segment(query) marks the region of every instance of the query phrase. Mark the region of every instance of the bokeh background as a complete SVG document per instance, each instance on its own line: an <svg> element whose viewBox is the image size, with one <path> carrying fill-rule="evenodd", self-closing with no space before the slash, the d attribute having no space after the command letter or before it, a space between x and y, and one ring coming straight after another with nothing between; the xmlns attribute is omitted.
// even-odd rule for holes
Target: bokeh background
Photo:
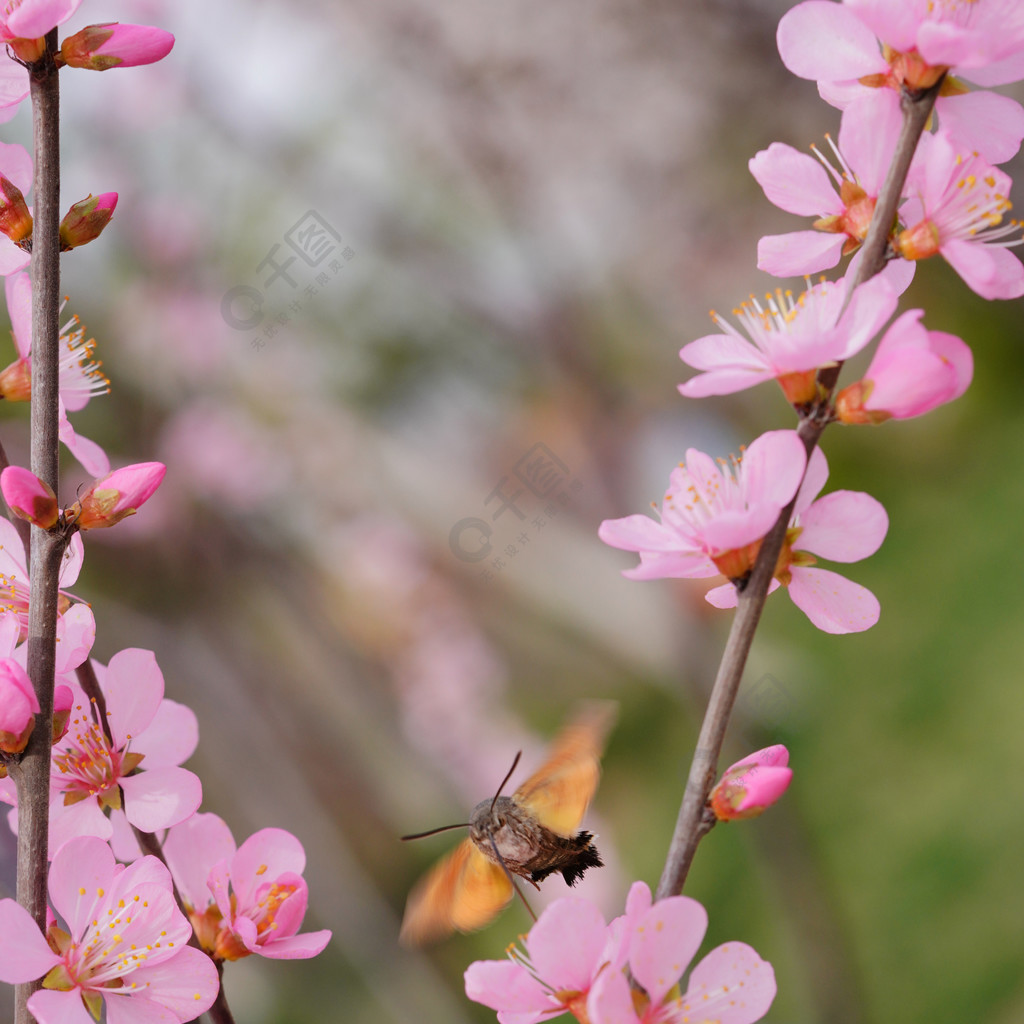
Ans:
<svg viewBox="0 0 1024 1024"><path fill-rule="evenodd" d="M631 879L657 883L728 618L703 602L703 583L625 581L632 558L597 541L600 520L644 510L690 445L724 456L763 431L794 423L777 388L694 403L678 396L679 346L709 331L707 314L777 285L754 268L757 237L797 226L764 199L745 162L775 139L803 148L838 128L838 114L783 69L773 43L779 0L479 2L220 0L215 4L90 0L67 28L110 19L161 24L178 36L172 56L151 69L63 74L64 205L93 192L119 191L118 213L100 242L64 257L64 289L96 341L113 389L74 419L78 430L104 444L116 464L159 458L170 467L162 491L137 517L90 541L77 593L95 608L100 660L129 645L155 650L171 696L197 710L202 741L189 765L204 778L204 803L242 837L271 824L294 830L308 849L309 928L331 927L335 939L316 961L231 964L225 981L238 1022L492 1022L461 994L462 971L473 958L498 957L529 921L517 906L484 932L413 953L395 942L406 892L456 837L401 844L397 836L458 820L494 788L519 748L527 771L579 698L615 698L621 711L590 820L608 864L580 889L618 914ZM888 507L892 526L879 554L849 572L881 598L882 622L863 636L820 635L781 593L770 600L749 666L724 763L772 741L788 744L797 777L781 804L761 820L715 829L701 847L687 889L711 914L704 952L729 938L747 941L775 965L780 993L767 1021L806 1024L1010 1024L1024 1019L1022 744L1024 420L1020 399L1024 360L1020 302L984 303L939 263L922 265L904 306L925 306L928 326L961 334L976 351L976 380L965 398L919 421L826 433L832 487L868 490ZM544 448L559 472L549 493L531 493L515 472ZM3 445L24 462L27 407L0 409ZM313 267L290 246L314 222L332 251ZM0 130L2 140L28 142L27 111ZM477 519L493 530L487 558L467 560L483 539ZM67 458L66 494L83 479Z"/></svg>

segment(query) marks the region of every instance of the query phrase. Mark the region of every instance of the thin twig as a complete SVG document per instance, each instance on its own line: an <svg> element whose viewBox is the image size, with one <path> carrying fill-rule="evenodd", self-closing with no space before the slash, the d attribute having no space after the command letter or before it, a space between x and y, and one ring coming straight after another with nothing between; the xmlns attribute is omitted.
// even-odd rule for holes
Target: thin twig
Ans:
<svg viewBox="0 0 1024 1024"><path fill-rule="evenodd" d="M681 892L699 842L711 827L704 810L714 780L727 725L796 501L795 495L764 539L749 579L738 595L737 609L700 731L677 821L656 895L658 900ZM921 134L929 118L942 81L919 95L904 94L902 101L904 123L891 166L877 202L871 225L863 246L860 266L847 291L847 303L856 287L882 270L886 264L889 239L908 171ZM819 372L818 380L824 396L821 404L799 423L798 433L810 456L830 418L822 411L829 406L842 363Z"/></svg>

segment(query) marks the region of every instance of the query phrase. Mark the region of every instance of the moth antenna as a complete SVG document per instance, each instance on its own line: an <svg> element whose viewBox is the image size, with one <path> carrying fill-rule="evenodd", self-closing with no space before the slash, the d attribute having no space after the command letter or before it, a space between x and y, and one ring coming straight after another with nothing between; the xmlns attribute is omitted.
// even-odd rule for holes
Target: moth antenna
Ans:
<svg viewBox="0 0 1024 1024"><path fill-rule="evenodd" d="M401 841L408 841L423 838L446 831L460 828L469 827L469 823L459 823L441 827L415 834L405 835L400 837Z"/></svg>
<svg viewBox="0 0 1024 1024"><path fill-rule="evenodd" d="M515 892L523 904L534 923L537 923L537 917L519 886L515 877L505 863L492 835L488 834L488 838L490 842L492 849L499 863L509 880ZM519 755L517 754L516 761L518 761ZM539 888L534 882L535 888ZM514 770L515 764L512 765Z"/></svg>
<svg viewBox="0 0 1024 1024"><path fill-rule="evenodd" d="M493 812L494 806L504 787L508 782L515 770L521 757L522 751L519 751L515 756L513 763L494 796L489 809L489 813Z"/></svg>

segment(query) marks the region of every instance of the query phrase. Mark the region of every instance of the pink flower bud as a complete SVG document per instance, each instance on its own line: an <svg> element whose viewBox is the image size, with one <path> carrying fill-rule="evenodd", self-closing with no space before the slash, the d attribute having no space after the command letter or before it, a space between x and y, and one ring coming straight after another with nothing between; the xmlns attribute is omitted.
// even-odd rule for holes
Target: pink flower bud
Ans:
<svg viewBox="0 0 1024 1024"><path fill-rule="evenodd" d="M68 511L81 530L109 527L132 514L150 498L160 484L166 472L166 466L158 461L131 465L115 471L93 484Z"/></svg>
<svg viewBox="0 0 1024 1024"><path fill-rule="evenodd" d="M850 424L879 423L891 418L902 419L922 415L942 404L954 400L965 392L973 376L973 358L969 348L959 337L943 332L927 330L921 322L922 310L909 310L895 321L880 342L863 379L843 389L836 398L836 411L839 421Z"/></svg>
<svg viewBox="0 0 1024 1024"><path fill-rule="evenodd" d="M68 686L61 684L56 686L54 696L52 742L56 743L64 736L67 730L74 699L73 691Z"/></svg>
<svg viewBox="0 0 1024 1024"><path fill-rule="evenodd" d="M59 228L61 251L66 251L84 245L99 236L110 220L118 201L118 193L111 192L96 196L90 195L85 199L73 205L63 219Z"/></svg>
<svg viewBox="0 0 1024 1024"><path fill-rule="evenodd" d="M174 43L174 35L155 27L114 23L90 25L64 40L61 47L61 57L68 66L101 71L116 67L127 67L147 64L159 61L169 53Z"/></svg>
<svg viewBox="0 0 1024 1024"><path fill-rule="evenodd" d="M0 473L0 490L11 511L21 518L43 529L49 529L57 522L59 510L56 496L50 487L24 467L9 466Z"/></svg>
<svg viewBox="0 0 1024 1024"><path fill-rule="evenodd" d="M16 185L0 173L0 231L18 245L32 237L33 221L22 192Z"/></svg>
<svg viewBox="0 0 1024 1024"><path fill-rule="evenodd" d="M725 821L742 819L759 815L779 798L789 785L793 772L786 766L788 762L788 750L782 745L775 745L753 753L743 760L729 767L711 793L710 804L717 819Z"/></svg>
<svg viewBox="0 0 1024 1024"><path fill-rule="evenodd" d="M0 661L0 750L10 754L19 753L24 750L34 726L36 714L41 710L30 679L23 668L13 658L5 658Z"/></svg>

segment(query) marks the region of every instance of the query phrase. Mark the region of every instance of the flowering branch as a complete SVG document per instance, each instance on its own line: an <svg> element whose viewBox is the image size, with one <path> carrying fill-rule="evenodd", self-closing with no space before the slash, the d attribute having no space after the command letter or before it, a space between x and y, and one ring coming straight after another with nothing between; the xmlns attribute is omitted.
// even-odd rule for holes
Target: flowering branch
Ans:
<svg viewBox="0 0 1024 1024"><path fill-rule="evenodd" d="M738 597L737 609L702 724L666 861L655 897L661 899L681 893L699 843L716 821L706 808L727 728L754 637L783 546L797 499L795 493L761 544L753 570ZM890 234L920 136L929 119L942 84L942 78L927 90L918 92L902 91L903 125L893 160L878 199L855 275L845 294L847 306L858 286L881 272L886 264ZM797 432L809 456L831 419L831 399L844 361L840 360L818 372L818 401L800 420Z"/></svg>
<svg viewBox="0 0 1024 1024"><path fill-rule="evenodd" d="M29 65L35 155L34 174L35 204L32 274L36 283L32 314L33 388L31 402L31 469L56 492L58 471L58 415L59 219L59 84L53 56L57 49L57 33L55 28L46 35L43 54ZM40 708L35 729L13 775L18 790L19 810L17 899L41 928L46 928L48 813L59 568L67 538L35 527L31 532L31 587L29 605L28 669ZM30 982L15 986L15 1024L28 1024L32 1019L25 1003L39 984Z"/></svg>

